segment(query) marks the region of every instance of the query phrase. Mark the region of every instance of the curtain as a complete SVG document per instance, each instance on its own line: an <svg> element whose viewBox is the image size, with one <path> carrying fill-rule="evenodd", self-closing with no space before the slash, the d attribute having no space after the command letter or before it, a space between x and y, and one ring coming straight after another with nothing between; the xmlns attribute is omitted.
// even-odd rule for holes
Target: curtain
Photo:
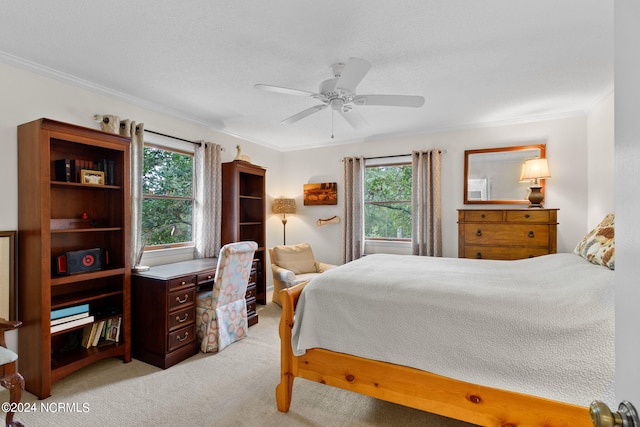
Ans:
<svg viewBox="0 0 640 427"><path fill-rule="evenodd" d="M343 158L344 183L343 212L343 227L342 260L345 263L360 258L364 253L364 175L365 161L364 157Z"/></svg>
<svg viewBox="0 0 640 427"><path fill-rule="evenodd" d="M222 146L209 142L200 141L200 145L196 147L194 157L194 191L195 195L194 220L195 258L213 257L218 256L221 245L221 179L222 173L221 158Z"/></svg>
<svg viewBox="0 0 640 427"><path fill-rule="evenodd" d="M136 125L134 121L131 125L132 130L131 161L131 245L132 267L138 266L141 260L145 244L142 237L142 211L143 175L144 143L144 123Z"/></svg>
<svg viewBox="0 0 640 427"><path fill-rule="evenodd" d="M412 151L412 255L431 256L442 256L441 209L441 193L440 186L441 155L439 149L434 149L427 151Z"/></svg>
<svg viewBox="0 0 640 427"><path fill-rule="evenodd" d="M142 226L142 185L143 163L144 135L144 124L127 119L121 119L117 116L113 115L99 115L97 114L93 116L93 120L100 123L101 130L131 138L130 165L131 226L130 245L131 250L130 261L132 268L138 266L143 253L144 245L141 234Z"/></svg>

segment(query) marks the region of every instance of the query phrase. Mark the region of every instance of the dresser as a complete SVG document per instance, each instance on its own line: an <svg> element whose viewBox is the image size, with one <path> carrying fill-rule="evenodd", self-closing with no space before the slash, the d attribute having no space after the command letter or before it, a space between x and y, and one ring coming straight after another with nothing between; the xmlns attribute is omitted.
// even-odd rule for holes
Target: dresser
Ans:
<svg viewBox="0 0 640 427"><path fill-rule="evenodd" d="M511 260L533 257L557 252L557 209L459 209L458 214L458 257L465 258Z"/></svg>

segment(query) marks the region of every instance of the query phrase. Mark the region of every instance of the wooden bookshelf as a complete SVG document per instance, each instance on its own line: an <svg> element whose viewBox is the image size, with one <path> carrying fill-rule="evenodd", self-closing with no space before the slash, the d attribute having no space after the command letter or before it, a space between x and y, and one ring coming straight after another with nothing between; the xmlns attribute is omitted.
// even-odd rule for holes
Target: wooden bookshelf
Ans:
<svg viewBox="0 0 640 427"><path fill-rule="evenodd" d="M19 338L20 370L25 378L26 389L41 399L50 396L52 383L90 364L108 357L120 357L126 362L131 361L131 334L130 283L131 279L130 230L130 138L47 119L40 119L18 126L18 248L18 315L24 326L18 330ZM112 316L114 311L122 318L119 343L85 349L73 343L82 332L82 325L51 334L50 311L79 304L88 304L96 322ZM56 274L57 257L72 252L97 248L102 250L102 267L98 270ZM83 169L99 170L99 164L109 163L111 168L103 172L106 181L98 185L79 182L74 171L65 177L56 172L55 160L83 161ZM87 166L87 162L95 162L95 167Z"/></svg>

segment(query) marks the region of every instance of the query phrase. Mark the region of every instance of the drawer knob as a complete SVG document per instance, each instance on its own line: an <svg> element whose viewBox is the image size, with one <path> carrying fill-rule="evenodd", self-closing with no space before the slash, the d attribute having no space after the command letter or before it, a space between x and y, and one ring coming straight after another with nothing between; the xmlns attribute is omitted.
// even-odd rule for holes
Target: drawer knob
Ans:
<svg viewBox="0 0 640 427"><path fill-rule="evenodd" d="M181 285L185 285L186 283L186 281L181 281Z"/></svg>
<svg viewBox="0 0 640 427"><path fill-rule="evenodd" d="M476 236L481 237L482 235L482 230L478 229L476 232Z"/></svg>
<svg viewBox="0 0 640 427"><path fill-rule="evenodd" d="M487 217L486 216L485 214L481 214L481 218L483 219Z"/></svg>
<svg viewBox="0 0 640 427"><path fill-rule="evenodd" d="M528 233L528 237L530 238L534 238L535 236L534 231L529 231Z"/></svg>
<svg viewBox="0 0 640 427"><path fill-rule="evenodd" d="M180 323L186 322L185 321L189 318L188 313L185 313L183 318L181 318L178 316L176 316L176 321Z"/></svg>
<svg viewBox="0 0 640 427"><path fill-rule="evenodd" d="M476 257L474 258L478 259L482 259L482 255L481 252L477 252L476 255Z"/></svg>
<svg viewBox="0 0 640 427"><path fill-rule="evenodd" d="M212 279L212 275L208 275L207 278L208 279Z"/></svg>
<svg viewBox="0 0 640 427"><path fill-rule="evenodd" d="M526 219L530 218L530 214L526 213L528 214L525 214L525 218L528 218Z"/></svg>
<svg viewBox="0 0 640 427"><path fill-rule="evenodd" d="M187 332L185 332L184 337L181 338L180 336L176 335L176 339L181 342L182 342L188 338L189 333Z"/></svg>
<svg viewBox="0 0 640 427"><path fill-rule="evenodd" d="M181 298L177 296L176 299L177 302L181 304L186 302L187 300L188 302L188 294L185 294L184 299L179 299Z"/></svg>

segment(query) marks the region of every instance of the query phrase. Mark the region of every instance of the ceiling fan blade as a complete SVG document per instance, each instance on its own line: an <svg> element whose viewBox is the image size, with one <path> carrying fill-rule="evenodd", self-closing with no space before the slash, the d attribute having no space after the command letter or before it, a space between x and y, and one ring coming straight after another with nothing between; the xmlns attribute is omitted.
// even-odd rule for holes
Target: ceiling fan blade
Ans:
<svg viewBox="0 0 640 427"><path fill-rule="evenodd" d="M367 105L390 106L415 107L420 107L424 105L425 100L423 96L400 95L356 95L352 101L355 105Z"/></svg>
<svg viewBox="0 0 640 427"><path fill-rule="evenodd" d="M351 57L346 63L336 83L336 89L346 90L351 92L355 92L355 89L370 69L371 65L369 62L359 58Z"/></svg>
<svg viewBox="0 0 640 427"><path fill-rule="evenodd" d="M368 124L362 115L355 109L352 108L344 112L341 108L334 111L338 111L341 116L356 130L361 129L367 126Z"/></svg>
<svg viewBox="0 0 640 427"><path fill-rule="evenodd" d="M301 96L312 97L317 97L321 96L320 94L308 91L277 86L270 85L264 84L255 84L254 88L267 91L286 94Z"/></svg>
<svg viewBox="0 0 640 427"><path fill-rule="evenodd" d="M327 104L320 104L322 105L317 105L304 110L292 116L281 121L281 124L288 125L296 122L327 107Z"/></svg>

